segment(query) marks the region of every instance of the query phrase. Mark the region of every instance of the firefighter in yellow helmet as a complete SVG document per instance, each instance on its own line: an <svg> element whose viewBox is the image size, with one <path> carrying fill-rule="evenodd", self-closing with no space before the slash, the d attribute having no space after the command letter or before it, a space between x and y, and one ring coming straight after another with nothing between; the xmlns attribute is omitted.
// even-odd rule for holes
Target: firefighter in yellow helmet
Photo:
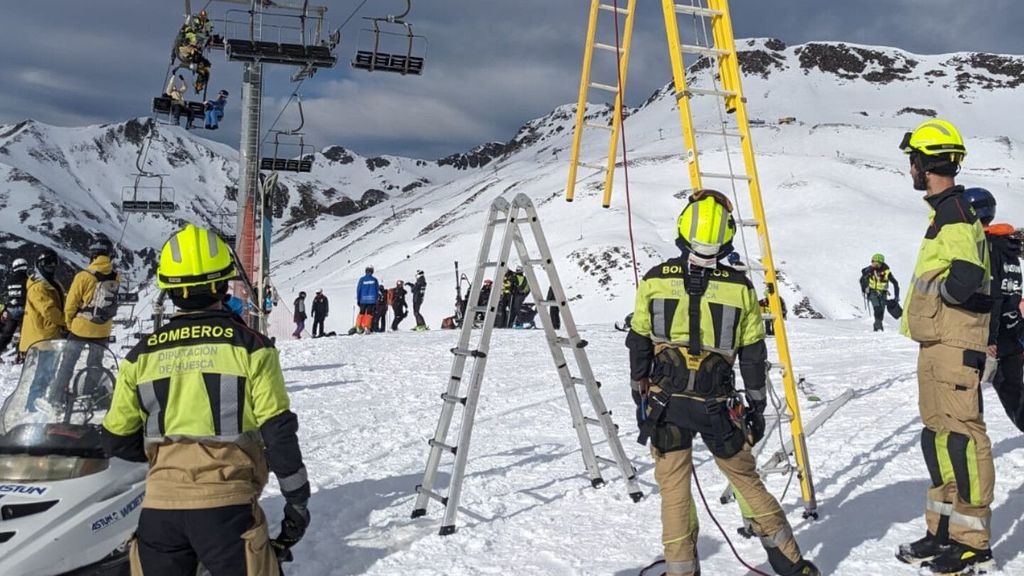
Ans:
<svg viewBox="0 0 1024 576"><path fill-rule="evenodd" d="M222 304L230 280L238 275L228 245L211 231L189 225L172 236L162 248L157 274L157 286L167 291L180 313L133 348L121 363L112 404L103 424L105 443L110 454L128 460L149 462L145 499L131 553L132 574L150 576L195 574L199 562L214 575L277 576L280 572L278 558L290 559L290 548L302 538L311 518L307 509L310 489L297 437L298 421L289 404L277 352L271 340L240 323ZM276 475L286 503L280 536L271 542L259 499L270 470Z"/></svg>
<svg viewBox="0 0 1024 576"><path fill-rule="evenodd" d="M989 256L983 227L955 179L967 152L961 134L948 122L932 118L904 136L899 148L909 156L914 189L923 191L931 212L904 306L901 332L920 344L918 364L919 404L923 427L921 444L931 481L925 511L927 534L919 540L900 546L897 557L906 563L922 563L934 573L943 574L977 570L992 563L989 526L994 486L994 470L990 443L981 408L980 378L985 362L991 304Z"/></svg>
<svg viewBox="0 0 1024 576"><path fill-rule="evenodd" d="M678 240L681 255L658 265L646 273L637 290L635 307L626 341L640 428L640 444L651 440L651 453L655 460L655 477L661 491L664 554L667 576L691 576L700 572L697 550L698 521L696 507L690 491L693 437L699 433L734 490L748 529L760 538L773 569L780 575L820 575L820 571L803 557L781 506L762 484L750 449L765 435L767 345L756 293L747 275L719 261L731 252L735 226L729 200L719 192L702 190L693 194L678 219ZM738 359L745 390L745 405L736 389L734 368Z"/></svg>

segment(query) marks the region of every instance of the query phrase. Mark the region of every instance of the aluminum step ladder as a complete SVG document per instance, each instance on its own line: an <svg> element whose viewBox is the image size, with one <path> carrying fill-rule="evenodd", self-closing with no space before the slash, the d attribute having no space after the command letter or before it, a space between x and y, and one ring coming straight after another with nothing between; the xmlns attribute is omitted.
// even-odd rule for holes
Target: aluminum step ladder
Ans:
<svg viewBox="0 0 1024 576"><path fill-rule="evenodd" d="M456 531L456 518L468 457L473 424L490 348L490 341L497 317L500 290L492 289L486 305L478 307L480 288L488 271L493 269L494 279L502 279L509 268L509 257L514 247L530 287L537 300L538 314L568 405L581 448L585 467L592 486L596 488L604 484L601 465L616 467L625 479L630 497L636 502L643 498L635 469L625 454L615 425L600 393L600 383L595 379L586 351L587 342L580 337L533 203L528 196L519 193L511 203L501 197L493 201L489 209L468 300L467 319L479 312L484 314L483 326L474 334L473 322L463 322L457 346L451 349L454 358L446 392L441 395L443 405L435 434L429 442L430 450L422 483L416 487L417 496L412 519L426 515L428 501L434 499L446 507L439 534L448 535ZM441 460L446 454L455 457L446 496L435 488ZM607 441L611 458L597 455L589 428L599 430ZM457 444L449 444L448 434L456 409L461 406L461 422ZM560 312L563 334L559 336L547 311L556 306ZM578 392L579 387L584 389L595 416L585 416ZM543 290L538 277L546 277L555 297L551 300L540 300ZM502 237L496 254L492 254L492 246L499 229ZM531 255L526 236L533 237L537 256ZM565 351L571 352L578 375L573 374ZM468 380L464 378L468 359L473 361ZM530 235L524 234L523 226L529 227Z"/></svg>

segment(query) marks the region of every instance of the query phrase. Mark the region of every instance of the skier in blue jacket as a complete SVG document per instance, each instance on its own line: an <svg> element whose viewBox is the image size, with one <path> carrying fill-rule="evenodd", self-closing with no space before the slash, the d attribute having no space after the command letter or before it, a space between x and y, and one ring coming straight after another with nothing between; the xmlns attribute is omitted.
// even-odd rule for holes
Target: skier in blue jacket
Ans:
<svg viewBox="0 0 1024 576"><path fill-rule="evenodd" d="M229 94L227 90L220 90L216 99L205 101L205 128L211 130L215 130L219 128L219 123L223 118L224 114L224 110L227 100Z"/></svg>
<svg viewBox="0 0 1024 576"><path fill-rule="evenodd" d="M371 265L365 268L365 274L359 281L357 285L357 303L359 307L359 315L357 319L356 331L360 333L369 333L371 330L371 325L374 314L374 310L378 300L379 290L379 282L373 275L374 269Z"/></svg>

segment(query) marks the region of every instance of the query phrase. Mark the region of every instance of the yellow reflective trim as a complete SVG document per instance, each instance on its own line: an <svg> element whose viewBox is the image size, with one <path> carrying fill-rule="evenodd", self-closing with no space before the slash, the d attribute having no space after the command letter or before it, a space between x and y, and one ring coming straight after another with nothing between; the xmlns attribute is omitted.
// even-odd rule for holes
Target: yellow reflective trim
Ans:
<svg viewBox="0 0 1024 576"><path fill-rule="evenodd" d="M944 483L955 482L955 476L952 463L949 457L948 448L948 438L949 432L945 431L936 433L935 440L939 467L941 477Z"/></svg>
<svg viewBox="0 0 1024 576"><path fill-rule="evenodd" d="M976 444L972 437L968 441L966 451L966 457L969 481L970 483L970 504L977 506L981 504L981 491L977 463ZM981 394L980 389L977 393Z"/></svg>

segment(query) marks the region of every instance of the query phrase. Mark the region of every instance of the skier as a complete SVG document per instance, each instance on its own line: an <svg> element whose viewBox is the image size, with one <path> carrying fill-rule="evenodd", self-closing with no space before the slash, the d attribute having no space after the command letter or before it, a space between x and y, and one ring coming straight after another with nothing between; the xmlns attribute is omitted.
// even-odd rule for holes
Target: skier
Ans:
<svg viewBox="0 0 1024 576"><path fill-rule="evenodd" d="M992 565L989 528L995 476L991 446L981 408L979 377L984 367L989 334L989 314L991 306L988 257L982 225L963 196L963 187L955 185L955 177L967 152L960 134L950 122L932 118L904 136L899 148L909 156L914 190L924 191L931 215L906 298L906 313L902 316L901 333L920 343L918 363L919 405L923 428L921 443L931 482L925 510L927 533L923 538L900 546L896 558L910 564L920 563L935 574L958 574Z"/></svg>
<svg viewBox="0 0 1024 576"><path fill-rule="evenodd" d="M98 366L102 364L104 349L112 332L113 322L118 306L118 293L122 277L113 267L114 246L108 239L101 237L92 242L88 250L90 261L88 267L76 274L66 296L63 309L65 323L69 332L69 342L65 347L56 381L67 387L70 383L78 360L87 342L100 345L89 347L90 355L87 360L87 366Z"/></svg>
<svg viewBox="0 0 1024 576"><path fill-rule="evenodd" d="M979 219L985 227L989 247L992 274L991 287L993 302L990 319L987 353L988 357L985 374L993 385L1007 414L1018 429L1024 431L1024 348L1021 343L1024 331L1020 310L1022 289L1022 276L1020 263L1021 241L1013 237L1015 230L1010 224L992 224L996 210L996 201L990 192L982 188L971 188L964 191L963 199L970 203Z"/></svg>
<svg viewBox="0 0 1024 576"><path fill-rule="evenodd" d="M216 99L209 100L204 103L205 115L205 128L209 130L217 130L219 127L219 122L223 119L225 106L229 95L228 90L220 90Z"/></svg>
<svg viewBox="0 0 1024 576"><path fill-rule="evenodd" d="M27 281L25 311L22 322L19 351L23 356L32 345L38 342L63 337L66 332L66 326L64 316L64 290L55 277L59 261L57 254L51 249L45 249L36 259L35 272ZM42 399L49 388L56 368L57 356L50 354L40 356L40 364L30 388L26 403L26 410L36 412L36 399Z"/></svg>
<svg viewBox="0 0 1024 576"><path fill-rule="evenodd" d="M311 313L313 318L312 337L317 338L324 336L324 322L329 312L329 302L327 298L323 293L322 289L317 289L316 294L312 302L311 309Z"/></svg>
<svg viewBox="0 0 1024 576"><path fill-rule="evenodd" d="M300 291L298 296L293 303L293 320L296 325L295 330L292 335L294 339L301 339L301 335L305 328L305 322L307 318L305 302L306 294L304 291Z"/></svg>
<svg viewBox="0 0 1024 576"><path fill-rule="evenodd" d="M379 295L379 282L373 275L375 269L371 266L365 267L365 274L359 281L357 285L357 304L359 307L359 315L357 319L356 332L363 334L371 332L374 311L376 306Z"/></svg>
<svg viewBox="0 0 1024 576"><path fill-rule="evenodd" d="M556 330L560 329L561 325L560 310L558 305L553 305L548 308L553 328ZM554 301L555 297L553 286L550 286L547 295L547 300Z"/></svg>
<svg viewBox="0 0 1024 576"><path fill-rule="evenodd" d="M0 355L6 348L10 344L21 325L25 309L26 284L28 277L28 262L22 258L17 258L12 262L11 271L8 275L5 282L6 305L4 319L0 326Z"/></svg>
<svg viewBox="0 0 1024 576"><path fill-rule="evenodd" d="M693 438L698 432L736 493L747 529L759 536L775 573L788 576L820 576L820 570L803 558L783 509L762 484L751 449L765 434L767 350L754 287L746 275L718 265L719 259L729 253L736 227L728 198L717 191L701 190L690 195L689 202L677 220L680 255L654 267L644 277L637 289L634 311L625 343L629 350L631 379L641 433L639 440L644 445L650 438L655 462L655 478L661 490L664 552L667 576L692 576L699 573L697 511L690 491ZM746 408L735 387L733 367L738 358L745 391ZM728 315L714 310L729 310Z"/></svg>
<svg viewBox="0 0 1024 576"><path fill-rule="evenodd" d="M229 310L236 316L238 320L244 322L245 310L245 302L240 298L234 295L226 294L223 302L225 307Z"/></svg>
<svg viewBox="0 0 1024 576"><path fill-rule="evenodd" d="M124 460L149 463L145 497L131 552L133 574L195 574L199 562L213 575L279 576L278 558L290 558L290 548L301 540L309 523L310 486L297 437L298 419L292 411L274 342L240 323L222 304L230 280L238 276L227 244L212 232L189 224L170 238L161 251L157 272L157 286L166 291L180 312L148 338L137 344L120 363L114 395L101 431L107 453ZM271 541L259 499L270 472L276 475L285 503L280 535Z"/></svg>
<svg viewBox="0 0 1024 576"><path fill-rule="evenodd" d="M372 331L381 333L385 332L386 326L386 317L388 308L387 295L387 289L382 285L378 287L378 295L377 302L374 309L372 324Z"/></svg>
<svg viewBox="0 0 1024 576"><path fill-rule="evenodd" d="M517 266L511 282L511 299L508 324L509 329L515 327L520 321L518 317L525 301L530 292L529 284L524 274L522 266Z"/></svg>
<svg viewBox="0 0 1024 576"><path fill-rule="evenodd" d="M417 324L414 329L417 331L426 331L428 328L423 317L420 313L420 308L423 302L427 285L423 270L416 271L416 280L412 287L413 303L413 313Z"/></svg>
<svg viewBox="0 0 1024 576"><path fill-rule="evenodd" d="M495 326L499 328L508 328L514 320L514 315L511 308L514 279L514 270L508 269L502 279L502 285Z"/></svg>
<svg viewBox="0 0 1024 576"><path fill-rule="evenodd" d="M865 299L873 307L874 319L873 331L884 331L883 322L884 314L889 300L888 293L888 284L892 282L894 293L892 300L899 301L899 285L885 261L883 254L877 253L872 256L870 265L862 269L859 282L861 291Z"/></svg>
<svg viewBox="0 0 1024 576"><path fill-rule="evenodd" d="M392 309L393 315L393 320L391 326L392 331L397 331L401 321L405 319L408 315L406 297L406 292L403 280L398 280L395 287L389 290L389 303Z"/></svg>

